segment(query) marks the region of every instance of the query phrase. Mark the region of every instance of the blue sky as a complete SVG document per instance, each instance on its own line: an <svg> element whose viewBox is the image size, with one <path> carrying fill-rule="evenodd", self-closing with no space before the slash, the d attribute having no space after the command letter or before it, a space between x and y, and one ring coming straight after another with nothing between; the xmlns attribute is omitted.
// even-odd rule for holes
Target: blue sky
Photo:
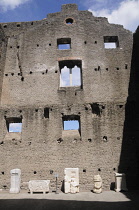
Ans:
<svg viewBox="0 0 139 210"><path fill-rule="evenodd" d="M94 16L102 16L107 17L110 23L122 24L125 28L133 31L134 32L139 24L139 0L85 0L0 0L0 22L14 22L27 21L40 20L46 17L47 14L56 12L61 11L61 5L63 4L74 3L78 4L78 9L81 10L88 10L92 12L93 12Z"/></svg>

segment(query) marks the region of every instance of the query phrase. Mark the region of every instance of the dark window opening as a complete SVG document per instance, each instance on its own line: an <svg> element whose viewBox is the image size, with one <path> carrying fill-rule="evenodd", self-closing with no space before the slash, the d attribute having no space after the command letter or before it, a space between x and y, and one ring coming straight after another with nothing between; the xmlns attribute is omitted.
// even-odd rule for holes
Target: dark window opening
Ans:
<svg viewBox="0 0 139 210"><path fill-rule="evenodd" d="M74 20L72 18L68 18L64 21L66 21L66 24L73 24Z"/></svg>
<svg viewBox="0 0 139 210"><path fill-rule="evenodd" d="M75 86L80 86L82 89L82 69L81 60L64 60L66 61L61 61L59 62L60 72L60 87Z"/></svg>
<svg viewBox="0 0 139 210"><path fill-rule="evenodd" d="M44 118L49 118L49 108L44 108Z"/></svg>
<svg viewBox="0 0 139 210"><path fill-rule="evenodd" d="M21 117L19 118L6 118L6 123L8 132L22 132L22 118Z"/></svg>
<svg viewBox="0 0 139 210"><path fill-rule="evenodd" d="M5 28L7 28L7 25L2 26Z"/></svg>
<svg viewBox="0 0 139 210"><path fill-rule="evenodd" d="M92 105L91 103L92 113L92 114L96 114L96 115L100 116L102 111L100 108L99 104L97 103L93 103Z"/></svg>
<svg viewBox="0 0 139 210"><path fill-rule="evenodd" d="M59 38L61 39L57 39L57 46L59 50L64 50L71 49L71 39L69 38Z"/></svg>
<svg viewBox="0 0 139 210"><path fill-rule="evenodd" d="M20 27L20 24L17 24L17 27Z"/></svg>
<svg viewBox="0 0 139 210"><path fill-rule="evenodd" d="M63 122L63 130L76 130L80 131L80 116L74 115L68 115L66 116L65 116L62 118Z"/></svg>
<svg viewBox="0 0 139 210"><path fill-rule="evenodd" d="M107 49L120 47L119 46L118 36L104 36L104 47Z"/></svg>
<svg viewBox="0 0 139 210"><path fill-rule="evenodd" d="M128 64L125 64L125 69L128 69Z"/></svg>

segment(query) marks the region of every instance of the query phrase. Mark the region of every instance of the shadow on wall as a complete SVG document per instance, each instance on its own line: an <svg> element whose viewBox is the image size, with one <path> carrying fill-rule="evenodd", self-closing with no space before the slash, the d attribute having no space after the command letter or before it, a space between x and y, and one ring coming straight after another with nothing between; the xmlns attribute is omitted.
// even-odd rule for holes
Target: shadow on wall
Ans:
<svg viewBox="0 0 139 210"><path fill-rule="evenodd" d="M119 173L126 173L127 187L129 190L134 189L139 189L139 27L138 27L133 37L133 47L131 65L131 69L129 87L129 93L125 109L125 118L123 134L123 138L121 154L119 166Z"/></svg>

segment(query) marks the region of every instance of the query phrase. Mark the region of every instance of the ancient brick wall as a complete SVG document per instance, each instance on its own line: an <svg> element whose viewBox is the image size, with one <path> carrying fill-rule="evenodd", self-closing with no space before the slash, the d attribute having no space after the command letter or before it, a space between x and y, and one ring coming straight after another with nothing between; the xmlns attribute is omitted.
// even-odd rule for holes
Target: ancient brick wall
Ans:
<svg viewBox="0 0 139 210"><path fill-rule="evenodd" d="M0 101L0 122L1 126L0 133L0 157L1 161L0 168L0 188L6 185L8 188L10 183L9 174L10 170L14 168L20 168L22 173L22 183L34 179L51 179L51 189L54 190L55 184L54 173L58 173L59 188L61 188L64 174L64 168L69 167L78 167L80 171L80 189L85 191L93 189L93 175L98 174L102 175L104 189L110 189L111 183L114 182L114 172L118 171L123 135L123 128L125 117L125 106L128 95L128 88L130 76L131 57L132 49L132 33L124 29L121 25L109 24L106 18L102 18L94 17L89 11L78 11L76 4L62 5L62 11L57 13L51 14L41 21L37 21L24 23L2 23L1 26L4 33L8 39L6 53L6 58L3 77L1 74L0 86L2 91ZM63 65L67 66L74 65L80 66L81 72L81 85L60 87L60 79L61 69ZM71 116L77 118L80 124L80 130L63 130L63 119ZM22 120L22 133L8 132L7 127L8 120L17 118ZM70 43L70 49L60 50L57 45L62 42ZM116 48L108 49L104 47L104 42L116 43ZM48 113L45 117L45 111L46 107Z"/></svg>

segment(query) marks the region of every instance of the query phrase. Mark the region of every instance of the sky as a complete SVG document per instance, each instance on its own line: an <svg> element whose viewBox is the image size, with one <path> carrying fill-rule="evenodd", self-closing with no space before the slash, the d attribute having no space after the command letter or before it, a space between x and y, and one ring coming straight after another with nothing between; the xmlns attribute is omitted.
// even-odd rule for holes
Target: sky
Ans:
<svg viewBox="0 0 139 210"><path fill-rule="evenodd" d="M40 20L46 17L48 13L60 12L61 10L61 5L64 4L75 3L78 5L78 9L81 10L88 10L93 13L94 16L105 17L107 17L109 22L111 23L120 24L124 26L124 28L125 28L134 32L139 24L139 0L84 0L0 0L0 22L22 22L27 21Z"/></svg>

